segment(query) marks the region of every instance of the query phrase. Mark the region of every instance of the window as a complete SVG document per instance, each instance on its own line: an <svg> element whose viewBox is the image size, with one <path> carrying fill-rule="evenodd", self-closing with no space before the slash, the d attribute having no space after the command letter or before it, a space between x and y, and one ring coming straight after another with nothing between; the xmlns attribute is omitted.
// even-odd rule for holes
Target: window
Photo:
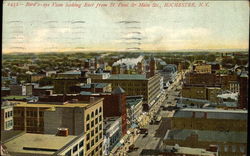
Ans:
<svg viewBox="0 0 250 156"><path fill-rule="evenodd" d="M73 147L73 153L74 153L78 150L78 146L77 145Z"/></svg>
<svg viewBox="0 0 250 156"><path fill-rule="evenodd" d="M96 109L95 114L96 115L98 115L98 109Z"/></svg>
<svg viewBox="0 0 250 156"><path fill-rule="evenodd" d="M245 150L244 146L241 145L240 148L240 152L243 153L245 152Z"/></svg>
<svg viewBox="0 0 250 156"><path fill-rule="evenodd" d="M99 125L99 130L102 130L102 124Z"/></svg>
<svg viewBox="0 0 250 156"><path fill-rule="evenodd" d="M84 156L83 150L82 150L79 152L79 156Z"/></svg>
<svg viewBox="0 0 250 156"><path fill-rule="evenodd" d="M102 116L99 116L99 121L102 121Z"/></svg>
<svg viewBox="0 0 250 156"><path fill-rule="evenodd" d="M86 118L86 120L87 122L90 118L89 113Z"/></svg>
<svg viewBox="0 0 250 156"><path fill-rule="evenodd" d="M98 118L95 119L95 124L99 123L98 122Z"/></svg>
<svg viewBox="0 0 250 156"><path fill-rule="evenodd" d="M89 122L86 126L87 132L90 128Z"/></svg>
<svg viewBox="0 0 250 156"><path fill-rule="evenodd" d="M83 147L83 139L79 144L79 148Z"/></svg>
<svg viewBox="0 0 250 156"><path fill-rule="evenodd" d="M95 133L98 133L98 127L95 128Z"/></svg>
<svg viewBox="0 0 250 156"><path fill-rule="evenodd" d="M90 144L88 142L87 146L87 150L91 149L90 148Z"/></svg>
<svg viewBox="0 0 250 156"><path fill-rule="evenodd" d="M102 111L102 107L99 108L99 113L103 112Z"/></svg>
<svg viewBox="0 0 250 156"><path fill-rule="evenodd" d="M92 112L91 115L92 119L94 116L94 112Z"/></svg>
<svg viewBox="0 0 250 156"><path fill-rule="evenodd" d="M71 156L71 150L70 150L64 155L67 156Z"/></svg>
<svg viewBox="0 0 250 156"><path fill-rule="evenodd" d="M91 133L91 137L95 136L94 135L94 130L92 130Z"/></svg>
<svg viewBox="0 0 250 156"><path fill-rule="evenodd" d="M88 133L87 136L87 142L90 138L90 133Z"/></svg>
<svg viewBox="0 0 250 156"><path fill-rule="evenodd" d="M98 140L98 136L96 136L95 141L97 144Z"/></svg>
<svg viewBox="0 0 250 156"><path fill-rule="evenodd" d="M91 127L95 126L94 125L94 121L91 121Z"/></svg>
<svg viewBox="0 0 250 156"><path fill-rule="evenodd" d="M99 134L99 139L102 139L102 133Z"/></svg>
<svg viewBox="0 0 250 156"><path fill-rule="evenodd" d="M91 142L91 147L94 146L94 139L92 139Z"/></svg>
<svg viewBox="0 0 250 156"><path fill-rule="evenodd" d="M9 117L8 116L7 111L5 114L5 118Z"/></svg>

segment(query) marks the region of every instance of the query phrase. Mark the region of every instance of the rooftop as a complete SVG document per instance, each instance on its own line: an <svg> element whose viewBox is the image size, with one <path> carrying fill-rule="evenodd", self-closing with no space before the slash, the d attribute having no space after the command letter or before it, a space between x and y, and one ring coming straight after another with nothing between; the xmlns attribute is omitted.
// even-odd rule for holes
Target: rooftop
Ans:
<svg viewBox="0 0 250 156"><path fill-rule="evenodd" d="M16 102L18 103L14 106L17 107L33 107L48 108L62 107L66 107L70 108L79 107L83 108L86 107L92 103L87 102L83 102L69 103L65 102L67 103L48 103L50 102L46 103L47 102L42 103L38 102L40 103L34 103L20 102ZM97 98L100 100L95 100L97 101L101 100L100 99L101 98Z"/></svg>
<svg viewBox="0 0 250 156"><path fill-rule="evenodd" d="M138 74L115 74L111 75L108 79L113 80L148 80L146 77L146 75Z"/></svg>
<svg viewBox="0 0 250 156"><path fill-rule="evenodd" d="M166 134L164 138L164 140L184 140L188 137L193 134L197 134L198 136L198 141L218 142L224 142L243 143L247 143L247 132L225 131L217 131L201 130L197 130L184 129L180 130L169 130Z"/></svg>
<svg viewBox="0 0 250 156"><path fill-rule="evenodd" d="M62 73L58 73L59 75L63 74L64 75L80 75L81 73L81 71L77 70L70 70L72 71L67 71Z"/></svg>
<svg viewBox="0 0 250 156"><path fill-rule="evenodd" d="M40 87L36 87L35 89L44 89L45 90L50 89L54 89L54 86L44 86Z"/></svg>
<svg viewBox="0 0 250 156"><path fill-rule="evenodd" d="M143 98L141 97L136 97L132 98L126 98L127 106L129 106L129 107L139 104L142 100L143 102Z"/></svg>
<svg viewBox="0 0 250 156"><path fill-rule="evenodd" d="M233 110L215 109L206 109L188 108L184 108L186 109L182 109L175 112L174 117L181 118L189 118L193 116L193 112L195 112L195 116L196 118L200 118L204 117L204 114L207 113L207 118L214 119L224 119L247 120L247 114L248 116L247 110Z"/></svg>
<svg viewBox="0 0 250 156"><path fill-rule="evenodd" d="M66 136L60 136L45 134L36 134L26 133L5 143L5 145L7 148L9 152L27 153L46 154L52 154L77 137L78 136L70 136L72 135ZM25 148L33 148L33 150L29 149L30 150L23 149Z"/></svg>

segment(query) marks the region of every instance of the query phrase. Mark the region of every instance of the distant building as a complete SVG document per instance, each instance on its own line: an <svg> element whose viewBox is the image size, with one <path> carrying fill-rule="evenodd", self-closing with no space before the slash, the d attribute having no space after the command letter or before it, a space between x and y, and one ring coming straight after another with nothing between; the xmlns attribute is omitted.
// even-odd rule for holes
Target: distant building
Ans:
<svg viewBox="0 0 250 156"><path fill-rule="evenodd" d="M122 124L121 117L117 116L118 117L108 117L104 118L104 126L103 131L104 135L103 148L103 155L105 156L109 155L114 146L118 143L122 136Z"/></svg>
<svg viewBox="0 0 250 156"><path fill-rule="evenodd" d="M79 93L83 91L85 92L100 93L110 92L112 91L111 88L111 84L109 83L91 83L89 84L79 84L73 87L71 87L71 92L74 93Z"/></svg>
<svg viewBox="0 0 250 156"><path fill-rule="evenodd" d="M30 74L30 79L32 83L37 82L43 78L47 77L46 76L46 74L32 74L31 76Z"/></svg>
<svg viewBox="0 0 250 156"><path fill-rule="evenodd" d="M10 90L10 95L24 96L29 95L27 96L32 95L32 86L30 85L11 85L9 86Z"/></svg>
<svg viewBox="0 0 250 156"><path fill-rule="evenodd" d="M198 85L192 85L184 84L182 88L181 93L182 97L186 98L201 99L210 101L214 103L218 103L218 99L217 95L221 93L221 87L219 85L215 86L207 86L202 84Z"/></svg>
<svg viewBox="0 0 250 156"><path fill-rule="evenodd" d="M175 79L177 75L177 69L176 65L173 64L169 64L165 66L164 65L163 70L160 71L161 76L163 76L163 82L166 83L172 83Z"/></svg>
<svg viewBox="0 0 250 156"><path fill-rule="evenodd" d="M66 134L61 136L53 134L54 135L48 134L38 134L24 133L4 143L6 147L8 152L12 155L28 156L39 155L52 156L50 155L66 156L73 155L84 156L85 154L84 144L85 144L84 140L84 136L83 134L77 135L79 136L73 135L68 135Z"/></svg>
<svg viewBox="0 0 250 156"><path fill-rule="evenodd" d="M193 71L196 73L201 73L199 74L208 73L212 73L212 69L211 65L207 64L194 64L193 67Z"/></svg>

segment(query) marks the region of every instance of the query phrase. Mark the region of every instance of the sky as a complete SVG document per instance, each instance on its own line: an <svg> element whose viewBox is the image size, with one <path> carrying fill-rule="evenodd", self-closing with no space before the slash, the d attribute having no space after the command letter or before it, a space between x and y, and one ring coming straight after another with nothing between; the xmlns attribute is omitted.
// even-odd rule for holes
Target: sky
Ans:
<svg viewBox="0 0 250 156"><path fill-rule="evenodd" d="M18 2L19 6L13 7L9 6L8 2L4 2L3 7L3 38L2 49L3 53L20 52L45 52L54 51L58 52L69 51L121 51L126 50L157 51L201 49L205 50L210 49L248 49L249 31L249 1L209 1L209 7L198 7L200 1L195 1L196 7L163 7L165 3L179 3L175 1L155 2L162 7L151 7L145 8L139 7L79 7L42 7L38 6L30 7L25 6L26 2ZM74 3L65 1L37 1L41 4L45 4L59 3L64 5ZM111 3L110 1L102 2L95 1L90 3L94 3L94 6L98 3ZM83 1L73 2L83 5ZM122 1L130 5L132 2ZM153 2L146 2L152 4Z"/></svg>

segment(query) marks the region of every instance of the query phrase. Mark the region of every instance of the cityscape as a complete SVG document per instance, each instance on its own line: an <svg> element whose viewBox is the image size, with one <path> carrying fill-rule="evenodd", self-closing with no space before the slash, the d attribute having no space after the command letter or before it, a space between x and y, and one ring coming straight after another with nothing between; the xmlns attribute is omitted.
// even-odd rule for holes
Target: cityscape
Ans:
<svg viewBox="0 0 250 156"><path fill-rule="evenodd" d="M130 156L159 155L232 156L238 155L242 156L247 154L247 126L248 92L248 52L232 52L146 53L130 52L128 53L79 53L11 54L3 54L2 83L1 92L2 96L1 117L1 142L2 154L9 155L87 155L106 155L121 156L126 155Z"/></svg>
<svg viewBox="0 0 250 156"><path fill-rule="evenodd" d="M199 0L195 1L173 0L138 1L88 0L3 0L3 18L1 85L1 134L0 155L11 156L247 156L249 148L248 143L248 138L249 40L249 4L248 0L232 1L213 1Z"/></svg>

